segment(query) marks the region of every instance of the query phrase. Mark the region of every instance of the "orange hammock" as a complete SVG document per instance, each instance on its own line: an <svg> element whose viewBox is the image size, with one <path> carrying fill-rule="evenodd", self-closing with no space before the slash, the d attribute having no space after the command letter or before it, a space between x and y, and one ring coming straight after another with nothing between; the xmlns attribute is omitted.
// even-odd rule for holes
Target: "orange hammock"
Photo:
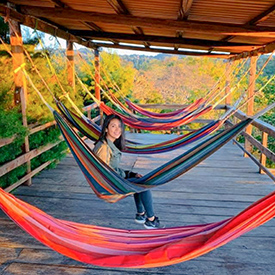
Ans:
<svg viewBox="0 0 275 275"><path fill-rule="evenodd" d="M270 194L256 202L234 217L218 222L207 224L150 230L124 230L81 224L63 220L56 219L35 207L16 198L0 188L0 206L7 215L22 228L42 243L50 247L61 254L79 261L100 266L112 267L135 268L144 268L165 266L189 260L200 256L221 246L243 234L257 227L271 219L275 216L275 192Z"/></svg>

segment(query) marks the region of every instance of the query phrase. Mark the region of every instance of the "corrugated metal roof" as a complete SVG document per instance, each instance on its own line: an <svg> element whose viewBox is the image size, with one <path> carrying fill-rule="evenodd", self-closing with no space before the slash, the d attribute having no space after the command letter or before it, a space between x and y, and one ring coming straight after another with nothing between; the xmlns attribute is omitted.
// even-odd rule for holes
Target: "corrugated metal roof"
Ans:
<svg viewBox="0 0 275 275"><path fill-rule="evenodd" d="M275 40L275 1L267 0L259 1L239 0L137 0L43 0L10 0L16 11L24 16L32 16L80 38L84 41L105 40L113 41L108 47L126 47L118 43L123 42L135 44L143 44L145 50L150 50L150 45L157 45L171 48L170 53L177 53L177 48L184 48L208 50L210 54L214 51L221 51L230 54L237 54L247 51L251 51L271 43ZM5 15L4 9L0 10L2 15ZM103 46L97 42L94 46ZM128 45L126 48L135 48ZM271 44L268 49L273 49ZM1 3L2 7L7 6Z"/></svg>

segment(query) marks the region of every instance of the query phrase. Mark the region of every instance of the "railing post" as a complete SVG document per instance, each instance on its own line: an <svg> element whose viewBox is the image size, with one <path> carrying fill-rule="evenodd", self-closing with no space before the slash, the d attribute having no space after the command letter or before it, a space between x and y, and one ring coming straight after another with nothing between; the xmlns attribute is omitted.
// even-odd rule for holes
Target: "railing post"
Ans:
<svg viewBox="0 0 275 275"><path fill-rule="evenodd" d="M268 134L266 132L262 132L262 144L266 149L268 145ZM260 162L265 168L266 164L266 155L261 152L260 157ZM260 173L264 173L264 172L260 167L259 172Z"/></svg>
<svg viewBox="0 0 275 275"><path fill-rule="evenodd" d="M75 96L75 71L74 56L73 43L71 40L67 40L67 47L66 51L67 59L67 73L68 81L69 85L73 88L73 99Z"/></svg>
<svg viewBox="0 0 275 275"><path fill-rule="evenodd" d="M10 20L10 38L11 50L13 54L12 60L13 58L14 78L15 85L14 102L15 106L20 106L21 111L22 115L22 120L23 126L28 127L27 122L27 112L26 114L27 106L27 97L26 80L22 71L19 67L24 66L23 43L20 27L19 23L13 20ZM26 136L23 146L23 153L26 153L30 151L29 140L28 136ZM31 162L27 160L27 174L31 173ZM31 185L31 179L29 179L23 184Z"/></svg>
<svg viewBox="0 0 275 275"><path fill-rule="evenodd" d="M257 56L252 56L250 59L250 74L249 81L248 98L251 98L252 96L252 99L250 99L247 105L247 114L248 116L252 116L254 111L254 98L253 96L255 88L256 67L257 63ZM246 139L244 147L250 154L252 150L252 146ZM252 134L252 124L248 125L245 132L250 135ZM247 153L243 155L246 157L248 157Z"/></svg>
<svg viewBox="0 0 275 275"><path fill-rule="evenodd" d="M94 51L95 59L95 96L99 101L101 100L100 87L100 68L99 51L97 47ZM101 119L100 123L102 126L103 120L103 113L100 109L100 115Z"/></svg>
<svg viewBox="0 0 275 275"><path fill-rule="evenodd" d="M231 105L232 101L232 96L230 92L231 86L230 88L231 84L231 75L232 65L232 61L228 60L226 64L226 75L225 92L225 96L226 94L225 100L225 104L226 106ZM226 110L225 111L226 113Z"/></svg>

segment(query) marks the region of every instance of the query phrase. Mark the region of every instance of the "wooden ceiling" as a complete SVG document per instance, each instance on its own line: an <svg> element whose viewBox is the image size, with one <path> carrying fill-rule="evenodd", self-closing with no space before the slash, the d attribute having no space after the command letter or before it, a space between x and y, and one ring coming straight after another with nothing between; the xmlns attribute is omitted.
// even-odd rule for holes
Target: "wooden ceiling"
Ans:
<svg viewBox="0 0 275 275"><path fill-rule="evenodd" d="M92 48L104 47L150 51L179 54L203 55L227 58L236 55L242 57L248 54L252 55L269 52L275 50L275 1L267 0L169 0L20 0L0 1L0 15L19 21L24 24L61 37L72 40Z"/></svg>

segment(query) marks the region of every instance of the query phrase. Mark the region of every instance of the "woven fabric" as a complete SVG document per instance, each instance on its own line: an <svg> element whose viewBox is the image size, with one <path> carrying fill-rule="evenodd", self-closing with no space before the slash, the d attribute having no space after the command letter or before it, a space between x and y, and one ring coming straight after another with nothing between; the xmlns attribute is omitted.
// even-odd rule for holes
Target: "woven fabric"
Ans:
<svg viewBox="0 0 275 275"><path fill-rule="evenodd" d="M53 112L58 125L71 151L88 182L98 197L109 202L115 202L129 195L137 192L141 192L147 189L164 184L186 172L219 149L222 146L248 125L253 119L248 119L235 125L230 129L225 130L212 136L180 155L168 162L157 168L140 178L131 179L127 180L121 177L103 161L99 159L63 118L57 113L57 112Z"/></svg>
<svg viewBox="0 0 275 275"><path fill-rule="evenodd" d="M73 259L86 263L101 266L110 267L133 268L145 268L165 266L174 264L192 259L207 253L225 244L243 234L257 227L271 219L275 216L275 191L253 204L235 217L218 222L207 224L150 230L125 230L88 225L57 219L45 213L39 209L14 197L14 196L5 192L0 187L0 206L5 213L16 223L23 229L43 244L64 255Z"/></svg>

